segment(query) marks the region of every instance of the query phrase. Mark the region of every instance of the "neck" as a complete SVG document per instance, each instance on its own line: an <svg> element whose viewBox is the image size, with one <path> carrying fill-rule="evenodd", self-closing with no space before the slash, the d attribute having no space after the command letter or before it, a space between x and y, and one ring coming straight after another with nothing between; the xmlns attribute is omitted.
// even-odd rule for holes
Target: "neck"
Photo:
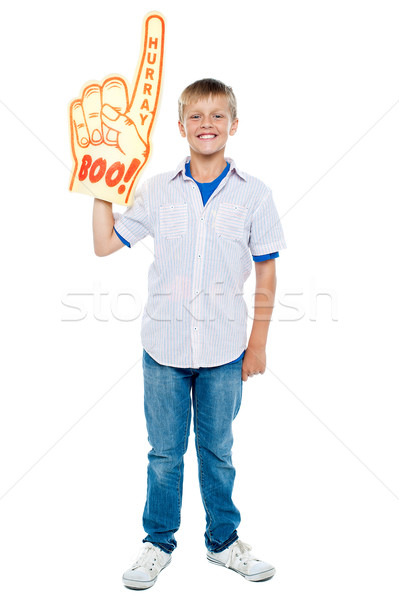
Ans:
<svg viewBox="0 0 399 600"><path fill-rule="evenodd" d="M223 171L226 167L227 164L223 154L219 156L209 156L197 155L191 152L190 169L193 178L200 183L205 183L214 181Z"/></svg>

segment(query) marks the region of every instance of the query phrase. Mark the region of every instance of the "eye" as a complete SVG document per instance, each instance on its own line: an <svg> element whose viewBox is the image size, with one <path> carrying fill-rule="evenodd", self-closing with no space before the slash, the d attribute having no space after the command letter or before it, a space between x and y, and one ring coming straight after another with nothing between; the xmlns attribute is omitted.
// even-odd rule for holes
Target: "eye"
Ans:
<svg viewBox="0 0 399 600"><path fill-rule="evenodd" d="M199 115L191 115L190 118L194 120L199 118Z"/></svg>
<svg viewBox="0 0 399 600"><path fill-rule="evenodd" d="M214 115L216 119L222 119L223 117L223 115L219 114L215 114L217 115Z"/></svg>

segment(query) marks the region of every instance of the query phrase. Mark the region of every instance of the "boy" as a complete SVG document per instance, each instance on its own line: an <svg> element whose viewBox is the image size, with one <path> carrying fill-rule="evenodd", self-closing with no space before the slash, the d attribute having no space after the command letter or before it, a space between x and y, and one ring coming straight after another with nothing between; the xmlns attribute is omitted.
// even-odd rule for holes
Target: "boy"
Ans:
<svg viewBox="0 0 399 600"><path fill-rule="evenodd" d="M201 494L206 515L205 541L208 561L234 570L250 581L265 581L275 575L274 567L251 556L250 547L238 538L239 512L232 500L235 471L231 461L232 423L239 410L242 396L242 382L266 369L265 347L276 287L275 260L279 250L287 246L270 191L262 182L238 170L232 159L225 159L224 152L228 137L236 133L238 124L235 96L231 88L214 79L204 79L187 86L179 100L179 131L188 140L190 155L175 171L151 178L137 190L134 205L114 220L111 204L95 198L93 215L94 245L97 256L107 255L126 245L130 247L148 234L154 237L154 260L149 271L149 294L142 321L141 338L143 346L144 402L149 441L152 447L149 453L147 496L142 523L147 534L142 551L134 564L123 576L123 584L130 589L146 589L154 584L160 571L169 564L176 542L174 535L179 528L183 477L183 458L187 448L192 410L193 415ZM247 312L242 288L252 269L252 258L256 269L255 315L248 346L246 330Z"/></svg>

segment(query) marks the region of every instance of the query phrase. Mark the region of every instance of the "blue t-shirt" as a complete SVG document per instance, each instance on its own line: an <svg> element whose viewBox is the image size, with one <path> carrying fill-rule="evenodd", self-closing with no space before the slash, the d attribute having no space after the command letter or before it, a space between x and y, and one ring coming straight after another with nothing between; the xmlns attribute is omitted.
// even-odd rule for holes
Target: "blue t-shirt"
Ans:
<svg viewBox="0 0 399 600"><path fill-rule="evenodd" d="M230 168L230 164L228 163L223 171L215 180L211 182L201 183L197 181L192 177L190 167L190 162L188 162L185 167L185 171L187 176L194 180L200 190L204 206L211 196L216 189L227 174Z"/></svg>

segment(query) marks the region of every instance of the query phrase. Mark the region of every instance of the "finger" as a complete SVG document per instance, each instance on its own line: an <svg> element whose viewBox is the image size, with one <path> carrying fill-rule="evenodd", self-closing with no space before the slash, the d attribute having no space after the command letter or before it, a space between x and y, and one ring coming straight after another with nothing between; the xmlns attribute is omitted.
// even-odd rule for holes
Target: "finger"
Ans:
<svg viewBox="0 0 399 600"><path fill-rule="evenodd" d="M71 126L75 134L75 138L77 142L80 146L84 148L88 146L90 137L88 131L85 120L81 102L78 100L71 104L70 114L71 116Z"/></svg>
<svg viewBox="0 0 399 600"><path fill-rule="evenodd" d="M125 114L121 114L111 106L106 104L102 107L101 117L104 125L112 131L116 135L124 131L128 127L133 127L137 130L135 124Z"/></svg>
<svg viewBox="0 0 399 600"><path fill-rule="evenodd" d="M131 118L136 124L142 138L148 143L158 104L161 88L163 65L165 22L163 17L158 13L150 13L146 18L143 29L141 49L141 57L136 74L134 89L129 110L129 114Z"/></svg>
<svg viewBox="0 0 399 600"><path fill-rule="evenodd" d="M107 78L103 84L102 91L102 100L103 106L108 105L121 114L126 114L128 107L128 92L126 82L120 77ZM107 126L103 127L103 135L107 142L111 144L116 144L117 140L117 134L115 130L110 130Z"/></svg>
<svg viewBox="0 0 399 600"><path fill-rule="evenodd" d="M100 114L101 108L101 89L99 85L93 84L85 88L82 95L82 105L86 123L91 143L97 145L101 143L103 138L102 135L102 127Z"/></svg>
<svg viewBox="0 0 399 600"><path fill-rule="evenodd" d="M114 108L119 112L123 114L126 113L128 106L128 92L126 83L122 77L113 77L105 80L102 87L102 100L103 104L108 104Z"/></svg>

